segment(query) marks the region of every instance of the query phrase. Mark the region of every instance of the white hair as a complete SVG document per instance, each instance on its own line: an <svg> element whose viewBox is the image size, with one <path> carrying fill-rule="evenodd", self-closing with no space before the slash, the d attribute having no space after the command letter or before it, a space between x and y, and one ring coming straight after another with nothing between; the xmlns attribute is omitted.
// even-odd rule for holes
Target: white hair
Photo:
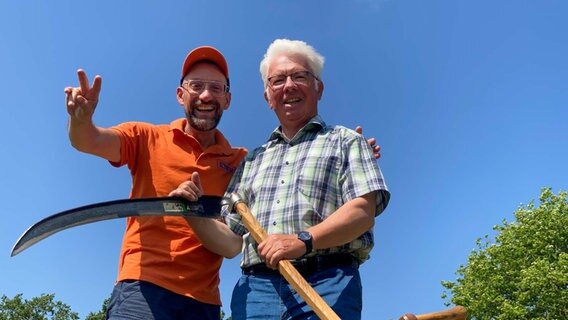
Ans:
<svg viewBox="0 0 568 320"><path fill-rule="evenodd" d="M321 79L325 58L314 49L314 48L303 41L297 40L281 39L277 39L269 45L263 59L260 63L260 74L266 88L267 84L267 77L268 67L272 60L283 53L288 54L296 54L305 57L311 72L319 79ZM316 85L317 87L317 80Z"/></svg>

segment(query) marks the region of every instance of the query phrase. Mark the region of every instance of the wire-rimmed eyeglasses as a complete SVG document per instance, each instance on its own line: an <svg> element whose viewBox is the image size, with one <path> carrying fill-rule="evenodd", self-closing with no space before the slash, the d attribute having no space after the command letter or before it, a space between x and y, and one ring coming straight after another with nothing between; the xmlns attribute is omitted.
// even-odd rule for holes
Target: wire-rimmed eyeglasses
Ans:
<svg viewBox="0 0 568 320"><path fill-rule="evenodd" d="M270 88L275 91L281 90L284 86L289 76L296 85L301 85L305 86L309 84L310 78L315 78L313 79L319 80L312 72L305 70L297 71L290 74L285 74L275 75L267 78L267 83Z"/></svg>
<svg viewBox="0 0 568 320"><path fill-rule="evenodd" d="M187 89L190 93L199 95L206 89L214 96L221 96L229 91L229 87L223 83L216 81L212 81L195 79L191 79L183 82L181 87L185 89L184 84L187 84Z"/></svg>

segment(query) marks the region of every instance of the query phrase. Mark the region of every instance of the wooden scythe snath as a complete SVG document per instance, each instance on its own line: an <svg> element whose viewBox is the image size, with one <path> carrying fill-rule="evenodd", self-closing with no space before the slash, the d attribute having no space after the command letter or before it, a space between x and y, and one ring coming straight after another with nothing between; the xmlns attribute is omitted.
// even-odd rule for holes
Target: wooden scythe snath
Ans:
<svg viewBox="0 0 568 320"><path fill-rule="evenodd" d="M12 249L11 256L15 256L27 248L57 232L73 227L105 220L136 216L194 216L210 218L218 218L221 207L221 197L203 196L197 201L188 201L182 198L170 197L139 199L127 199L98 203L68 210L48 217L36 223L24 232ZM281 274L320 318L324 320L340 320L340 318L288 260L281 260L277 268ZM222 200L230 206L229 210L240 213L243 223L257 242L262 242L268 235L258 222L250 210L238 195L234 194L230 197ZM467 312L464 307L458 306L448 310L419 315L409 313L402 316L399 320L466 320Z"/></svg>

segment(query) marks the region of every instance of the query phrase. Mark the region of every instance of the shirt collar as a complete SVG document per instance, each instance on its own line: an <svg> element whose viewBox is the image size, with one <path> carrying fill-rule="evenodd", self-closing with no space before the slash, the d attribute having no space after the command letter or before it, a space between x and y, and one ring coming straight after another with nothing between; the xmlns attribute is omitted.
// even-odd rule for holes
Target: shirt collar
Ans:
<svg viewBox="0 0 568 320"><path fill-rule="evenodd" d="M215 128L215 139L216 143L205 150L210 153L229 155L233 153L233 149L229 142L219 130ZM171 122L169 131L173 131L174 133L180 134L192 139L195 143L200 144L193 136L185 134L185 127L188 120L184 118L180 118Z"/></svg>
<svg viewBox="0 0 568 320"><path fill-rule="evenodd" d="M319 114L310 119L308 123L301 128L295 136L290 139L286 137L282 131L282 127L280 126L275 129L270 136L268 140L269 141L281 139L289 143L296 141L306 134L307 132L318 131L327 126Z"/></svg>

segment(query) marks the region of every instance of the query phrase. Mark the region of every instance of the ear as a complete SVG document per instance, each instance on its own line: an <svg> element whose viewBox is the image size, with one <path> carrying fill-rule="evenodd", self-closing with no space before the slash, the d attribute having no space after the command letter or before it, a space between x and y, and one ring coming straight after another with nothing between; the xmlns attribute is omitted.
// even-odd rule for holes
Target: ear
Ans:
<svg viewBox="0 0 568 320"><path fill-rule="evenodd" d="M181 87L177 87L176 92L176 94L177 100L180 105L184 105L184 101L183 96L184 91Z"/></svg>
<svg viewBox="0 0 568 320"><path fill-rule="evenodd" d="M264 92L264 96L265 100L266 101L268 105L271 110L274 110L273 106L270 104L270 100L268 94L268 88L266 88Z"/></svg>
<svg viewBox="0 0 568 320"><path fill-rule="evenodd" d="M319 83L317 90L318 97L318 101L319 99L320 101L323 94L324 89L324 85L322 81L321 80L317 80Z"/></svg>
<svg viewBox="0 0 568 320"><path fill-rule="evenodd" d="M227 110L229 108L231 100L232 94L231 96L231 92L227 92L225 95L226 104L225 105L223 108L223 110Z"/></svg>

